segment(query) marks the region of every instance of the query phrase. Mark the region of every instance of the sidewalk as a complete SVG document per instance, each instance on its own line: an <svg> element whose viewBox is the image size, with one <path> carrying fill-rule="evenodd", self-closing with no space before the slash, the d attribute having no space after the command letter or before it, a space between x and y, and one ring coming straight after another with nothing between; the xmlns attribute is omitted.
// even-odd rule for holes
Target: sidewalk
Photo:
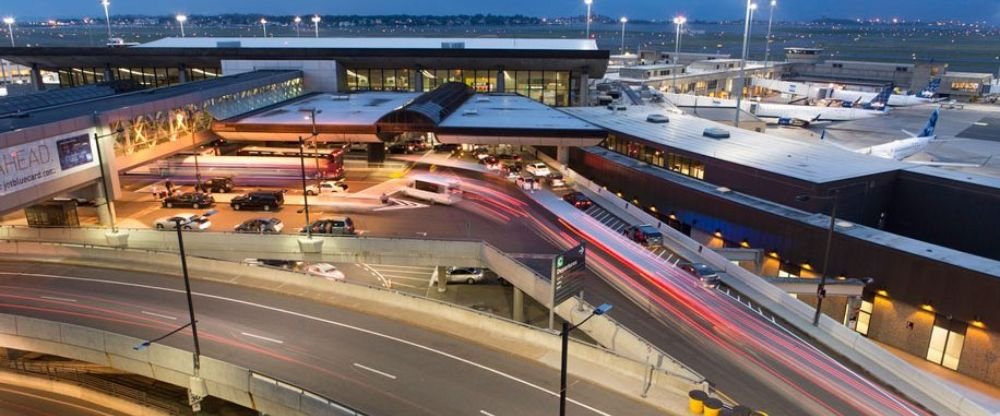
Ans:
<svg viewBox="0 0 1000 416"><path fill-rule="evenodd" d="M953 389L961 392L968 397L996 414L1000 414L1000 388L932 363L923 359L888 345L872 340L877 345L907 362L917 369L937 378Z"/></svg>

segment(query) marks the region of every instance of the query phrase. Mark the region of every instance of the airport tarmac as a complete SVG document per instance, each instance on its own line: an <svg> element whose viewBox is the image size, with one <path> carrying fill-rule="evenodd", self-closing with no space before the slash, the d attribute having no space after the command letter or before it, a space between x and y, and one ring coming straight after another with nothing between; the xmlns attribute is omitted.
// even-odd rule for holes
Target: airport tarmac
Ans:
<svg viewBox="0 0 1000 416"><path fill-rule="evenodd" d="M963 108L957 109L941 108L936 132L938 137L923 151L911 156L907 161L983 164L981 166L960 167L950 166L940 168L996 178L1000 178L1000 106L965 104ZM919 132L927 122L930 115L941 104L929 104L912 107L894 107L887 116L844 122L812 125L807 129L795 127L769 126L767 132L779 136L802 140L819 141L823 131L826 130L826 140L853 149L859 149L910 137L903 131Z"/></svg>

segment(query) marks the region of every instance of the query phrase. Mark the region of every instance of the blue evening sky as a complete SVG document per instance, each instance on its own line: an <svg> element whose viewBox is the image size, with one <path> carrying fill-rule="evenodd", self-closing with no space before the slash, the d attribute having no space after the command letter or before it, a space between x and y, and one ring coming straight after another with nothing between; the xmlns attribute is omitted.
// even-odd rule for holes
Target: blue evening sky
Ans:
<svg viewBox="0 0 1000 416"><path fill-rule="evenodd" d="M150 14L172 14L178 12L193 14L210 14L240 12L272 14L390 14L394 13L415 14L469 14L482 13L505 14L522 14L542 17L555 16L582 15L586 9L582 0L371 0L364 1L298 0L267 1L253 0L112 0L111 13ZM907 19L932 19L951 18L969 21L984 20L1000 24L1000 0L953 0L945 2L938 0L780 0L774 16L778 19L810 19L824 16L850 18L879 17L897 17ZM680 13L696 18L709 20L741 18L744 2L739 0L594 0L594 12L606 15L653 19L662 19ZM0 4L0 14L40 18L56 18L104 15L98 0L3 0ZM768 0L757 0L764 5Z"/></svg>

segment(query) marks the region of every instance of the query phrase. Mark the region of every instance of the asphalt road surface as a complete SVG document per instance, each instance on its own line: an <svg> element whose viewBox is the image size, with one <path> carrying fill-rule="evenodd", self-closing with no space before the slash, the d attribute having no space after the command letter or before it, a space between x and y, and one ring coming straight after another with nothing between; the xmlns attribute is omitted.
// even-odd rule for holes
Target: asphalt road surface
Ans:
<svg viewBox="0 0 1000 416"><path fill-rule="evenodd" d="M32 389L4 384L0 384L0 416L127 416L127 414L111 410L92 403L70 397Z"/></svg>
<svg viewBox="0 0 1000 416"><path fill-rule="evenodd" d="M194 299L203 354L262 372L375 415L549 415L558 408L558 372L507 353L401 323L278 294L198 281L194 283ZM0 311L83 325L147 339L155 338L185 323L187 311L180 279L126 271L34 264L0 263ZM571 379L569 413L576 415L658 415L654 409L581 380ZM187 330L163 340L164 344L190 350L192 343Z"/></svg>

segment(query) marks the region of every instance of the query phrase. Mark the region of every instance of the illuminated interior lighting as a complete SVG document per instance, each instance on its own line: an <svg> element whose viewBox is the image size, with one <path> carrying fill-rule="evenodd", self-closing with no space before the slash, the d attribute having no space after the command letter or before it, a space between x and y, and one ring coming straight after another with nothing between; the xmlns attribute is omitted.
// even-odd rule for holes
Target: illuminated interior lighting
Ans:
<svg viewBox="0 0 1000 416"><path fill-rule="evenodd" d="M748 240L745 239L740 242L740 246L743 248L750 248L750 244L749 244Z"/></svg>
<svg viewBox="0 0 1000 416"><path fill-rule="evenodd" d="M713 235L717 238L721 238L720 239L724 236L723 235L721 231L722 230L716 229Z"/></svg>
<svg viewBox="0 0 1000 416"><path fill-rule="evenodd" d="M780 257L778 252L774 251L770 251L767 255L770 257L775 259L779 259Z"/></svg>
<svg viewBox="0 0 1000 416"><path fill-rule="evenodd" d="M802 269L811 271L813 268L811 264L807 262L802 264Z"/></svg>
<svg viewBox="0 0 1000 416"><path fill-rule="evenodd" d="M985 324L977 314L970 323L973 326L977 328L985 328Z"/></svg>
<svg viewBox="0 0 1000 416"><path fill-rule="evenodd" d="M934 312L935 310L933 306L929 303L925 304L923 304L919 307L922 309L929 312Z"/></svg>
<svg viewBox="0 0 1000 416"><path fill-rule="evenodd" d="M889 295L887 291L883 289L880 289L876 291L876 294L883 297L888 297Z"/></svg>
<svg viewBox="0 0 1000 416"><path fill-rule="evenodd" d="M669 216L670 219L675 221L679 219L678 218L675 213L670 213Z"/></svg>
<svg viewBox="0 0 1000 416"><path fill-rule="evenodd" d="M655 206L651 206L650 209L650 211L655 212L653 213L657 212L657 208Z"/></svg>

